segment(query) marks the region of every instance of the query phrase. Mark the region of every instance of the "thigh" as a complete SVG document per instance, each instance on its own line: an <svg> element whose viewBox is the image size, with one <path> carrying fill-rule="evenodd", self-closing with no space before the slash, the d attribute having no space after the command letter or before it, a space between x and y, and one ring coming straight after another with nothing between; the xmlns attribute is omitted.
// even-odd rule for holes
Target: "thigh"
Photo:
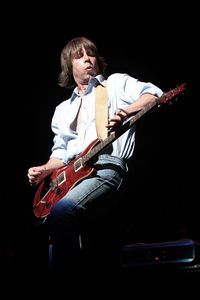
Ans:
<svg viewBox="0 0 200 300"><path fill-rule="evenodd" d="M68 193L65 198L68 199L73 202L75 207L78 206L85 207L85 208L90 204L94 202L98 202L98 200L110 195L111 194L116 192L119 188L122 182L122 177L117 171L110 169L104 169L102 170L98 170L95 176L89 177L85 179L76 186L70 191Z"/></svg>
<svg viewBox="0 0 200 300"><path fill-rule="evenodd" d="M54 219L60 218L62 215L64 220L68 219L69 220L76 216L83 217L89 216L95 219L99 216L100 218L111 210L112 210L114 206L118 199L115 195L122 182L122 178L120 174L114 170L108 169L98 170L95 176L89 177L80 182L61 199L55 204L51 212L51 216Z"/></svg>

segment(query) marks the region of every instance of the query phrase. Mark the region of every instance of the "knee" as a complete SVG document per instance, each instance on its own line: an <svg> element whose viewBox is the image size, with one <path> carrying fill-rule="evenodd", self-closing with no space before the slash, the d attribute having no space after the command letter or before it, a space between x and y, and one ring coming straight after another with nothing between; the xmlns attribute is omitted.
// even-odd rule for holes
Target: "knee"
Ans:
<svg viewBox="0 0 200 300"><path fill-rule="evenodd" d="M62 220L72 217L74 212L73 211L74 205L72 201L64 199L61 199L61 200L54 204L50 213L50 223L54 223L58 220Z"/></svg>

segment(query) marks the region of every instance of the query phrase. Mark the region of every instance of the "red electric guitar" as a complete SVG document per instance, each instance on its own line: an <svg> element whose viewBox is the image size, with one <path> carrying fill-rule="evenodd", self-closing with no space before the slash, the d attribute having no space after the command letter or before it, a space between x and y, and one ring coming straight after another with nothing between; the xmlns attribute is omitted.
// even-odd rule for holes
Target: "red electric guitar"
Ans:
<svg viewBox="0 0 200 300"><path fill-rule="evenodd" d="M185 82L179 86L165 93L157 99L156 103L148 105L143 109L138 112L132 117L122 126L115 132L111 132L107 138L101 141L98 139L94 140L80 155L66 165L55 170L41 182L37 191L36 192L33 203L33 209L34 215L38 218L46 218L49 214L53 206L57 202L69 191L77 184L83 179L89 176L94 170L90 165L90 162L105 148L112 143L133 125L139 119L148 111L156 105L161 105L167 103L171 99L185 90L186 84Z"/></svg>

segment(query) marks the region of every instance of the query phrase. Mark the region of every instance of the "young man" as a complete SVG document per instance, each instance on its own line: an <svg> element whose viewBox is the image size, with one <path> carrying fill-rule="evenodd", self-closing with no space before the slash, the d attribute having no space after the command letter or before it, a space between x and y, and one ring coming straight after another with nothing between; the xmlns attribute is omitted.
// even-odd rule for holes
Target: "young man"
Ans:
<svg viewBox="0 0 200 300"><path fill-rule="evenodd" d="M156 98L162 95L162 90L150 82L142 82L126 74L115 73L105 78L106 63L98 53L96 45L86 37L78 37L69 41L62 51L61 56L61 73L59 79L59 86L66 88L73 88L71 97L58 105L55 110L52 120L52 129L54 136L52 151L50 158L45 164L29 168L28 177L30 184L34 186L40 183L55 170L72 162L75 158L83 153L91 143L97 139L95 103L96 99L96 88L100 85L106 88L107 92L108 123L105 125L109 135L119 130L126 120L145 107L156 102ZM48 216L49 227L52 246L51 265L54 277L58 279L76 279L82 276L80 269L82 265L81 259L84 260L83 251L83 237L85 232L90 232L95 225L94 236L99 231L95 228L104 229L108 219L112 225L112 216L115 212L118 199L116 195L128 171L128 165L134 153L135 139L135 125L129 128L120 136L96 155L90 164L92 171L89 175L81 177L53 206ZM104 246L109 251L108 245Z"/></svg>

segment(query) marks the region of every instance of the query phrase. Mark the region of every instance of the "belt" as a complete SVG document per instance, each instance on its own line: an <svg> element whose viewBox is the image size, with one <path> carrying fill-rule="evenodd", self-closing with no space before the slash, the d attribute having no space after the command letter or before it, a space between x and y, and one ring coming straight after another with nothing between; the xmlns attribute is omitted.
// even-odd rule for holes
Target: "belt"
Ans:
<svg viewBox="0 0 200 300"><path fill-rule="evenodd" d="M124 174L128 171L128 167L126 161L122 158L114 156L107 154L102 154L101 156L100 154L97 160L93 165L96 170L104 169L107 168L112 169L116 171L122 173L120 174Z"/></svg>

